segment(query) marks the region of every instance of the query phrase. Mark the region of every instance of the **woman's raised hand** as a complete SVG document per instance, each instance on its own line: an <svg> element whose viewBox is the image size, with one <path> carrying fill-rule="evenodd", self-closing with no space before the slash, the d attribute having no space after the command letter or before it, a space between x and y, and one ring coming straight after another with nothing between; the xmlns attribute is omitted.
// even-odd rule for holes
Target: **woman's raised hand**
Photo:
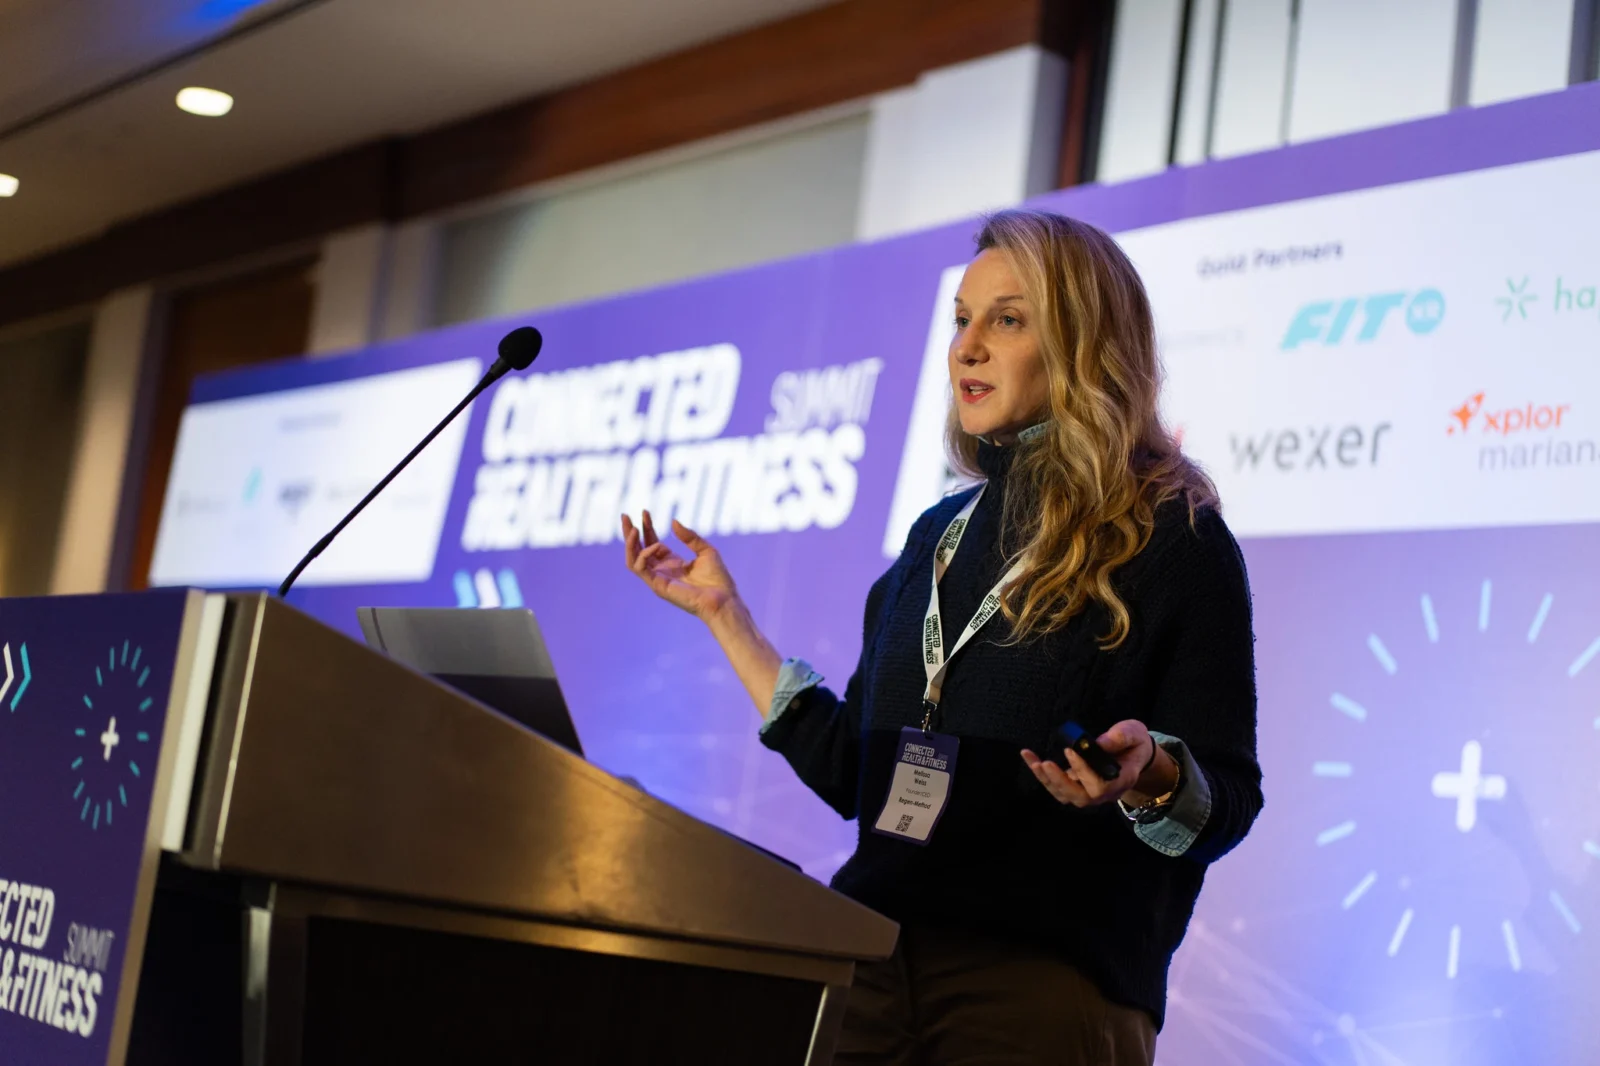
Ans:
<svg viewBox="0 0 1600 1066"><path fill-rule="evenodd" d="M736 587L715 548L695 532L676 520L672 524L672 531L693 554L686 562L657 538L648 510L642 513L642 530L634 526L628 515L622 515L621 522L627 565L662 599L708 622L722 609L737 599Z"/></svg>

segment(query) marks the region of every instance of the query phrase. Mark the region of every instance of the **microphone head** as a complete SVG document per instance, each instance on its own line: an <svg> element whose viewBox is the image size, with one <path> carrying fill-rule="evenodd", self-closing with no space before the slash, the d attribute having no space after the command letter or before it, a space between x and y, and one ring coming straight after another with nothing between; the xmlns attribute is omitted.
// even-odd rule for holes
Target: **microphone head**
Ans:
<svg viewBox="0 0 1600 1066"><path fill-rule="evenodd" d="M525 370L535 359L541 350L543 341L541 333L535 328L530 326L524 326L513 330L502 338L497 348L499 359L512 369L519 371Z"/></svg>

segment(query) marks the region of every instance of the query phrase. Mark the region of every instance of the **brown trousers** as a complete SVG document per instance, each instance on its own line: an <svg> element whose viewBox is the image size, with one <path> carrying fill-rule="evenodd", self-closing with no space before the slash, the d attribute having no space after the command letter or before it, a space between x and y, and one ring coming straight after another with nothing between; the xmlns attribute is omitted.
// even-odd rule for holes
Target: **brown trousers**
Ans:
<svg viewBox="0 0 1600 1066"><path fill-rule="evenodd" d="M945 929L904 926L895 953L888 961L857 966L834 1063L846 1066L1152 1066L1156 1031L1151 1017L1142 1010L1112 1004L1077 970L1049 952Z"/></svg>

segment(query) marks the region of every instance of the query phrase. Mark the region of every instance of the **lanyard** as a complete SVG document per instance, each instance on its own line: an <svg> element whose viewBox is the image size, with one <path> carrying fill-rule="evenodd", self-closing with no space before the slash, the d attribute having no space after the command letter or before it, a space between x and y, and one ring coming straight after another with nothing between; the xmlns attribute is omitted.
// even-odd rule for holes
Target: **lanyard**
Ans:
<svg viewBox="0 0 1600 1066"><path fill-rule="evenodd" d="M1024 562L1020 559L1011 566L985 597L947 656L944 649L938 586L957 550L970 518L987 487L986 483L951 522L938 543L933 560L931 593L924 624L924 666L927 679L923 703L922 732L929 733L950 661L1000 609L1002 589L1022 573Z"/></svg>

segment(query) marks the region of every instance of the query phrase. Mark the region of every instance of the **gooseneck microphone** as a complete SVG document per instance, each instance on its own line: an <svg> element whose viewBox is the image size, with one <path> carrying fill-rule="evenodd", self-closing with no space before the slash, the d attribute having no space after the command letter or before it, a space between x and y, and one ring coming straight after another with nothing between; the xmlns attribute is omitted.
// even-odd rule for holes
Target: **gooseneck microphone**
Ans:
<svg viewBox="0 0 1600 1066"><path fill-rule="evenodd" d="M325 535L300 560L278 588L278 596L284 597L308 565L318 557L360 512L376 497L480 394L511 370L521 371L530 366L542 348L542 334L532 326L523 326L512 331L499 341L497 359L470 392L380 481Z"/></svg>

